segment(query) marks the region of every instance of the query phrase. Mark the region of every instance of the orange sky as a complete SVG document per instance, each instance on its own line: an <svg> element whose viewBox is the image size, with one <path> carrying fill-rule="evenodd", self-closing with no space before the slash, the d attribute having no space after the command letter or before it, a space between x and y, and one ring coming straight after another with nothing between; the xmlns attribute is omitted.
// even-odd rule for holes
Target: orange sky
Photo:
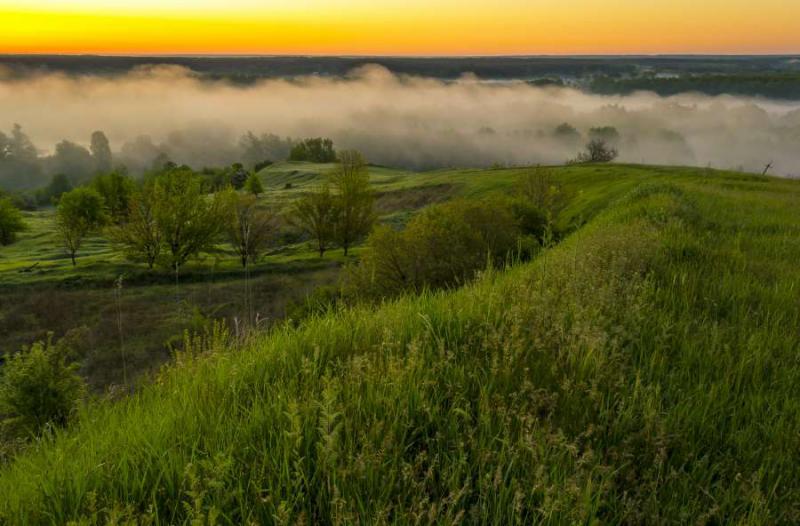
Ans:
<svg viewBox="0 0 800 526"><path fill-rule="evenodd" d="M98 0L0 0L0 53L197 54L350 54L429 55L696 53L800 53L800 0L457 0L193 0L140 0L135 2Z"/></svg>

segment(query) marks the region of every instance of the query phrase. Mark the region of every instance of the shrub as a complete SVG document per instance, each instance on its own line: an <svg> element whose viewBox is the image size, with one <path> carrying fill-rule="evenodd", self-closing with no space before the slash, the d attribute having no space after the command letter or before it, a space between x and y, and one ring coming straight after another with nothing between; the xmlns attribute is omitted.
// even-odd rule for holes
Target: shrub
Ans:
<svg viewBox="0 0 800 526"><path fill-rule="evenodd" d="M550 225L550 221L546 212L525 200L517 199L512 201L511 205L511 211L516 221L521 234L533 237L540 241L543 240Z"/></svg>
<svg viewBox="0 0 800 526"><path fill-rule="evenodd" d="M413 218L401 233L384 226L375 229L368 239L366 250L359 267L351 267L347 278L351 294L372 297L386 297L408 290L419 291L425 288L443 288L457 285L472 279L478 271L490 264L502 264L507 255L516 249L522 233L509 201L500 199L482 201L458 200L429 207Z"/></svg>
<svg viewBox="0 0 800 526"><path fill-rule="evenodd" d="M29 434L37 434L47 425L65 426L85 391L84 381L77 373L77 364L68 363L68 347L53 345L51 338L47 340L34 343L31 347L9 357L0 371L0 412L10 415L11 424L16 425Z"/></svg>
<svg viewBox="0 0 800 526"><path fill-rule="evenodd" d="M515 194L546 215L547 224L552 224L567 204L571 196L561 184L557 182L551 170L543 167L537 167L522 175L516 185Z"/></svg>
<svg viewBox="0 0 800 526"><path fill-rule="evenodd" d="M22 215L19 210L15 207L10 198L0 196L0 245L9 245L15 242L18 233L27 229L27 226L23 219Z"/></svg>

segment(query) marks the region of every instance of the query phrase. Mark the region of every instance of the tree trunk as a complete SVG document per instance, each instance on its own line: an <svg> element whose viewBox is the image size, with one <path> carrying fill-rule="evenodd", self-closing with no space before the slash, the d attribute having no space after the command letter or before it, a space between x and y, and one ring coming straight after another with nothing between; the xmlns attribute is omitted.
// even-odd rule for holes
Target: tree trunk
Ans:
<svg viewBox="0 0 800 526"><path fill-rule="evenodd" d="M77 266L76 265L76 256L74 252L70 254L73 267Z"/></svg>

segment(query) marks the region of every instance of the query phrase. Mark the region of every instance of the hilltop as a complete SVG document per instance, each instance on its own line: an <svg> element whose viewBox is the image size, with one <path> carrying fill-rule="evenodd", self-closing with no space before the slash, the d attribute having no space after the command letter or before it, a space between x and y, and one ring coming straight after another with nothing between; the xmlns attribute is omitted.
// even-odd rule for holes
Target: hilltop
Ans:
<svg viewBox="0 0 800 526"><path fill-rule="evenodd" d="M189 341L181 354L153 382L126 399L91 403L71 427L41 440L0 470L0 521L23 524L132 522L164 524L377 523L657 523L694 522L761 524L800 522L800 428L799 365L800 185L797 181L702 169L617 165L587 165L553 169L556 177L574 196L558 221L567 238L527 262L485 271L477 281L458 289L405 296L376 306L333 309L293 324L278 324L251 340L236 342L222 328ZM525 168L412 173L374 167L371 174L384 222L399 224L441 195L478 199L509 192ZM259 173L274 203L318 181L323 167L282 163Z"/></svg>

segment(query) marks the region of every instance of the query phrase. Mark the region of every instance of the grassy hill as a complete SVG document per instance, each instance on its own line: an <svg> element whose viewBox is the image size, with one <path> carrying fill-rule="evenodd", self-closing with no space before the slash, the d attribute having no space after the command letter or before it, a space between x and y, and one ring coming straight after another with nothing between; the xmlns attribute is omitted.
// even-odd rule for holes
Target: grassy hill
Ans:
<svg viewBox="0 0 800 526"><path fill-rule="evenodd" d="M130 522L163 524L536 523L795 523L800 521L800 362L800 293L800 184L793 181L706 170L633 166L583 166L557 169L558 178L576 194L561 221L582 228L529 263L486 273L476 283L454 291L408 297L374 308L343 310L312 318L299 326L279 325L252 341L236 345L222 332L200 337L153 383L126 400L89 406L70 429L43 440L0 470L0 522L34 524ZM521 170L445 171L422 174L387 173L379 191L420 203L419 186L475 197L509 189ZM296 168L276 166L261 174L267 184L294 192L316 179Z"/></svg>

